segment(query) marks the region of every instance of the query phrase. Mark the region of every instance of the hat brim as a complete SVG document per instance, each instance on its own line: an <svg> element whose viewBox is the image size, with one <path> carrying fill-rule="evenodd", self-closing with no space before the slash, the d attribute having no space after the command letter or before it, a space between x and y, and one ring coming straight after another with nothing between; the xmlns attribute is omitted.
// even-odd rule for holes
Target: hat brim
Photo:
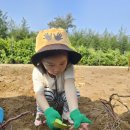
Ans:
<svg viewBox="0 0 130 130"><path fill-rule="evenodd" d="M34 54L31 58L32 63L36 66L38 65L39 62L40 64L41 59L45 57L49 54L50 54L50 52L58 51L59 50L63 50L68 52L68 56L69 62L73 64L77 64L80 60L82 56L81 55L81 54L73 50L67 46L63 44L50 44L52 45L48 45L39 50L36 54Z"/></svg>

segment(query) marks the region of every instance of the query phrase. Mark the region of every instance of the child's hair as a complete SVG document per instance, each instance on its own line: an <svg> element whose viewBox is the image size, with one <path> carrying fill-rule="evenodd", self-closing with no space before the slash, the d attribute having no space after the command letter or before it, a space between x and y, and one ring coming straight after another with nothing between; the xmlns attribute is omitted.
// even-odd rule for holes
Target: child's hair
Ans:
<svg viewBox="0 0 130 130"><path fill-rule="evenodd" d="M67 56L67 66L69 63L68 52L64 50L54 50L50 51L50 53L48 53L45 55L44 56L41 60L45 58L47 58L56 56L60 55L59 56L63 55ZM47 73L47 71L41 61L38 63L38 64L37 68L40 69L38 68L42 69L43 74L44 73Z"/></svg>

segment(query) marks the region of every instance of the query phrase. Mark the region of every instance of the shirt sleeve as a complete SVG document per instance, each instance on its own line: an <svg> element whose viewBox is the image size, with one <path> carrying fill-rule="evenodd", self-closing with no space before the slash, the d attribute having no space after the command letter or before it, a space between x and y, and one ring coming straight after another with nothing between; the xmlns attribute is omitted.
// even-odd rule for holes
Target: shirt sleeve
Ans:
<svg viewBox="0 0 130 130"><path fill-rule="evenodd" d="M70 64L69 66L68 64L68 68L67 66L66 70L64 74L64 78L67 79L74 79L74 66Z"/></svg>
<svg viewBox="0 0 130 130"><path fill-rule="evenodd" d="M78 103L76 94L76 90L74 76L74 67L75 66L71 65L66 69L65 76L65 83L64 81L65 85L64 86L66 98L67 100L70 112L73 110L78 108Z"/></svg>
<svg viewBox="0 0 130 130"><path fill-rule="evenodd" d="M44 89L45 84L43 79L43 75L38 68L35 67L33 70L32 77L33 82L33 86L34 92L37 92L45 90Z"/></svg>

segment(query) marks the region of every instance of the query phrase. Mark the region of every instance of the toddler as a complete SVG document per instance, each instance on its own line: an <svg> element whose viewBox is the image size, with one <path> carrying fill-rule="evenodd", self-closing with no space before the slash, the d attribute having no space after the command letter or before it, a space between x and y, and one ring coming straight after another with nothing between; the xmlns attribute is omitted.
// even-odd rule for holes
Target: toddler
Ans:
<svg viewBox="0 0 130 130"><path fill-rule="evenodd" d="M74 82L75 79L74 74L74 69L73 65L77 64L80 60L81 58L81 54L80 54L74 50L74 49L71 45L69 39L65 30L64 29L56 28L51 28L53 29L44 30L39 32L36 38L36 47L35 49L36 53L32 56L31 60L35 67L34 67L32 76L33 78L33 86L36 98L37 106L37 110L35 122L35 126L41 124L41 121L39 121L39 116L44 115L46 119L46 122L48 126L51 130L60 130L57 128L55 128L53 124L56 119L64 120L68 120L68 122L74 125L74 128L85 127L82 129L88 130L88 124L92 122L85 116L85 115L81 113L78 107L78 98L80 95L78 90L77 92Z"/></svg>

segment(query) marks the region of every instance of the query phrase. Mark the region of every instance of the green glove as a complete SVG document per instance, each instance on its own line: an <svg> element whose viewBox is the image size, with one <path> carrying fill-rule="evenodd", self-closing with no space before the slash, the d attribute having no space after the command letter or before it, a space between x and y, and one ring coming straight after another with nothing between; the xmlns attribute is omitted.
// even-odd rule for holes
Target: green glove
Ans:
<svg viewBox="0 0 130 130"><path fill-rule="evenodd" d="M52 130L61 130L59 129L54 127L54 122L56 119L60 119L61 121L61 117L59 113L57 113L59 112L55 110L51 107L49 107L49 108L45 110L44 114L46 118L46 120L48 127Z"/></svg>
<svg viewBox="0 0 130 130"><path fill-rule="evenodd" d="M91 124L93 122L87 118L83 113L82 115L78 109L74 109L76 110L73 110L70 114L71 119L74 121L74 128L79 128L81 123L87 123Z"/></svg>

